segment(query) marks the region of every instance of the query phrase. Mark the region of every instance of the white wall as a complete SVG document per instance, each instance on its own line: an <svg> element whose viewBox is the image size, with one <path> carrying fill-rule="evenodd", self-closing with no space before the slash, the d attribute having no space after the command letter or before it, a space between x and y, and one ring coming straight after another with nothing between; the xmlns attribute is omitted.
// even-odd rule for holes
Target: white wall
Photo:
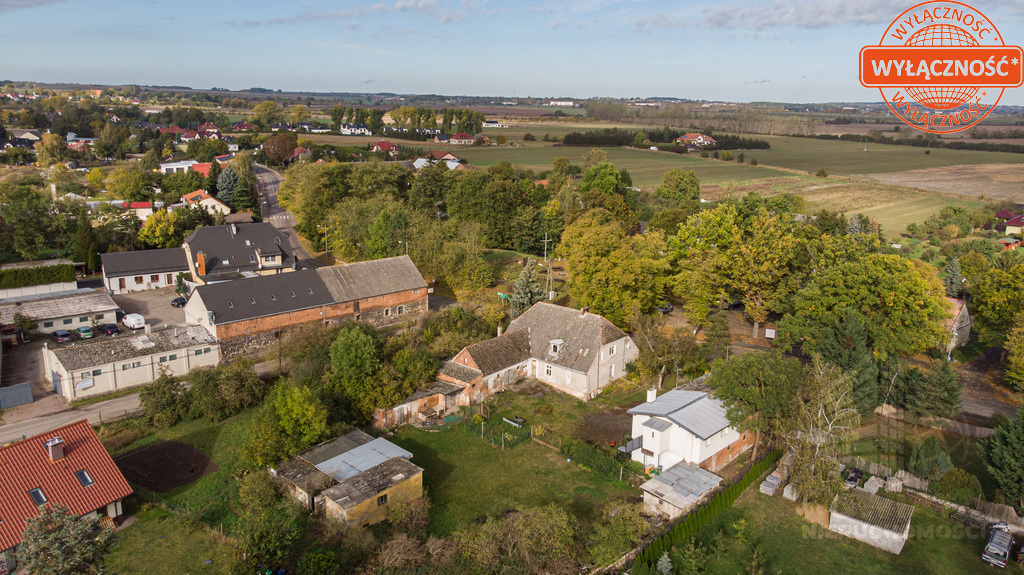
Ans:
<svg viewBox="0 0 1024 575"><path fill-rule="evenodd" d="M65 282L61 283L54 283L15 288L4 289L0 290L0 299L4 299L29 295L34 295L76 290L77 289L77 282Z"/></svg>
<svg viewBox="0 0 1024 575"><path fill-rule="evenodd" d="M631 455L632 459L648 466L656 466L660 465L666 469L682 461L698 464L729 446L740 438L740 433L730 427L724 429L713 435L707 440L703 440L666 418L654 417L659 420L669 422L672 427L661 433L642 424L653 416L637 414L633 416L631 437L643 437L642 448L654 454L645 456L641 449L634 450Z"/></svg>
<svg viewBox="0 0 1024 575"><path fill-rule="evenodd" d="M202 326L209 334L215 338L217 337L216 326L210 319L206 306L198 292L193 292L186 305L183 309L185 313L185 322L189 324Z"/></svg>
<svg viewBox="0 0 1024 575"><path fill-rule="evenodd" d="M104 285L110 291L115 294L122 294L153 289L157 289L167 287L175 287L177 274L189 271L186 269L157 273L135 274L128 276L120 276L108 277L104 271L103 275ZM125 281L125 288L121 290L119 280L123 278ZM141 282L135 281L141 277Z"/></svg>
<svg viewBox="0 0 1024 575"><path fill-rule="evenodd" d="M116 309L111 310L99 313L60 317L51 319L37 320L39 332L48 334L60 330L64 330L71 331L84 326L92 327L95 324L116 323Z"/></svg>

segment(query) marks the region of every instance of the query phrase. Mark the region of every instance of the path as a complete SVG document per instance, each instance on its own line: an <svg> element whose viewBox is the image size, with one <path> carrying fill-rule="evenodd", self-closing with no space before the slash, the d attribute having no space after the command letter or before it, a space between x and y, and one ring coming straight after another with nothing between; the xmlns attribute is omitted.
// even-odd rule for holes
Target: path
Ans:
<svg viewBox="0 0 1024 575"><path fill-rule="evenodd" d="M971 423L987 424L990 418L997 413L1002 413L1012 418L1017 411L1017 407L1000 399L994 391L993 387L985 381L986 372L999 361L1001 353L1000 348L991 348L976 357L968 363L957 369L958 380L963 387L959 418Z"/></svg>
<svg viewBox="0 0 1024 575"><path fill-rule="evenodd" d="M296 216L290 212L280 207L277 196L280 186L284 179L281 174L264 166L256 165L254 169L257 176L259 193L261 204L261 216L264 222L269 223L288 238L290 246L297 260L299 269L321 267L322 263L311 256L302 245L293 227L298 223Z"/></svg>

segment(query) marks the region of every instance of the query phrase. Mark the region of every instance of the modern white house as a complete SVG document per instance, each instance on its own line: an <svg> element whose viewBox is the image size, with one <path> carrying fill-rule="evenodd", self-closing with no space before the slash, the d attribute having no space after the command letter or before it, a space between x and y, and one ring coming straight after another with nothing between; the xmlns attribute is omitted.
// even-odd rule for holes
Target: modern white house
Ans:
<svg viewBox="0 0 1024 575"><path fill-rule="evenodd" d="M631 440L629 444L632 459L648 467L667 469L681 462L697 465L712 472L716 472L753 445L753 433L742 433L730 426L723 403L704 392L680 390L672 390L658 397L653 389L648 391L647 401L627 411L633 416Z"/></svg>

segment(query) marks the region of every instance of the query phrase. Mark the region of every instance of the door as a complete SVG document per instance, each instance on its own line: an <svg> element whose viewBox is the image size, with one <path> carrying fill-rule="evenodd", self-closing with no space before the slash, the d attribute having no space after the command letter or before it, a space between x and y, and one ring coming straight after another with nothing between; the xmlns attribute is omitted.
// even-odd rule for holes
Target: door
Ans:
<svg viewBox="0 0 1024 575"><path fill-rule="evenodd" d="M53 384L53 391L59 395L61 394L61 378L59 374L55 371L51 371L51 377Z"/></svg>
<svg viewBox="0 0 1024 575"><path fill-rule="evenodd" d="M119 278L119 290L124 290L126 287L126 282L125 278Z"/></svg>
<svg viewBox="0 0 1024 575"><path fill-rule="evenodd" d="M174 284L173 275L171 274L166 274L166 282L168 286L173 286Z"/></svg>

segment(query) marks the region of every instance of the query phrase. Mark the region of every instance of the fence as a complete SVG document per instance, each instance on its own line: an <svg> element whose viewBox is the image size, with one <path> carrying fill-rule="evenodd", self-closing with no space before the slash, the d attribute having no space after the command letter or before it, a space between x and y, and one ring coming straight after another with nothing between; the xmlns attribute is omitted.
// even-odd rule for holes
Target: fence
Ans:
<svg viewBox="0 0 1024 575"><path fill-rule="evenodd" d="M33 399L30 383L22 383L16 385L0 388L0 409L8 409L32 403Z"/></svg>
<svg viewBox="0 0 1024 575"><path fill-rule="evenodd" d="M860 457L854 456L842 456L839 461L848 467L854 467L862 470L870 474L887 478L893 475L892 469L888 467Z"/></svg>
<svg viewBox="0 0 1024 575"><path fill-rule="evenodd" d="M782 450L776 449L754 464L739 480L720 491L716 495L675 523L668 533L655 540L640 552L634 561L632 569L633 575L648 575L653 571L656 563L663 554L674 546L678 546L701 530L721 513L730 507L745 489L767 472L782 456Z"/></svg>

